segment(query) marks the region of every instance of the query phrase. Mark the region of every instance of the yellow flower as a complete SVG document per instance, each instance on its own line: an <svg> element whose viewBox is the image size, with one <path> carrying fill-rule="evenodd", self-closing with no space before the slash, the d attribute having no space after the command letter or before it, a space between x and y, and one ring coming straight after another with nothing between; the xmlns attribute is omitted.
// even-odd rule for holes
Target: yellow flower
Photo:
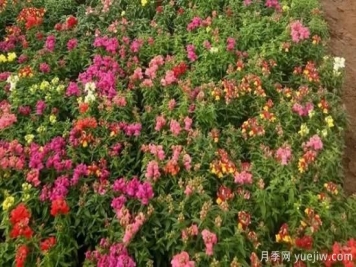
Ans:
<svg viewBox="0 0 356 267"><path fill-rule="evenodd" d="M24 193L22 199L22 201L25 201L29 199L30 198L30 194L26 193Z"/></svg>
<svg viewBox="0 0 356 267"><path fill-rule="evenodd" d="M209 26L207 28L206 26L206 31L208 34L211 30L211 27Z"/></svg>
<svg viewBox="0 0 356 267"><path fill-rule="evenodd" d="M10 196L9 196L7 197L6 197L2 204L3 210L7 210L13 205L15 200L14 197Z"/></svg>
<svg viewBox="0 0 356 267"><path fill-rule="evenodd" d="M307 163L306 163L304 158L300 158L298 164L298 169L300 173L304 173L307 167Z"/></svg>
<svg viewBox="0 0 356 267"><path fill-rule="evenodd" d="M303 123L300 128L300 131L298 133L302 136L304 136L308 134L309 133L309 129L305 123Z"/></svg>
<svg viewBox="0 0 356 267"><path fill-rule="evenodd" d="M32 185L26 182L22 184L22 189L25 191L29 191L32 187Z"/></svg>
<svg viewBox="0 0 356 267"><path fill-rule="evenodd" d="M43 81L40 85L40 89L43 90L48 89L50 84L49 83L48 81Z"/></svg>
<svg viewBox="0 0 356 267"><path fill-rule="evenodd" d="M56 89L56 91L60 93L64 91L65 87L63 84L61 85L59 85Z"/></svg>
<svg viewBox="0 0 356 267"><path fill-rule="evenodd" d="M325 119L325 123L326 122L328 127L330 128L334 127L334 122L332 117L331 116L327 116Z"/></svg>
<svg viewBox="0 0 356 267"><path fill-rule="evenodd" d="M141 5L144 6L148 3L148 0L141 0Z"/></svg>
<svg viewBox="0 0 356 267"><path fill-rule="evenodd" d="M42 133L46 131L46 127L42 126L41 126L37 128L37 132L40 133Z"/></svg>
<svg viewBox="0 0 356 267"><path fill-rule="evenodd" d="M8 62L7 61L7 59L5 55L1 54L0 55L0 63Z"/></svg>
<svg viewBox="0 0 356 267"><path fill-rule="evenodd" d="M53 113L52 115L50 115L49 119L51 124L57 123L56 122L56 117Z"/></svg>
<svg viewBox="0 0 356 267"><path fill-rule="evenodd" d="M57 85L59 81L59 79L60 78L56 77L52 79L51 84L53 85Z"/></svg>
<svg viewBox="0 0 356 267"><path fill-rule="evenodd" d="M17 53L11 52L13 53L8 53L7 56L7 60L10 62L14 61L17 57L16 54Z"/></svg>
<svg viewBox="0 0 356 267"><path fill-rule="evenodd" d="M125 16L126 12L124 11L122 11L121 14L122 17Z"/></svg>
<svg viewBox="0 0 356 267"><path fill-rule="evenodd" d="M27 134L25 137L25 139L28 144L32 143L33 140L35 136L32 134Z"/></svg>
<svg viewBox="0 0 356 267"><path fill-rule="evenodd" d="M282 8L283 11L288 11L290 8L286 5L285 4Z"/></svg>
<svg viewBox="0 0 356 267"><path fill-rule="evenodd" d="M311 118L315 115L315 111L313 110L311 110L311 112L310 110L308 114L309 118Z"/></svg>
<svg viewBox="0 0 356 267"><path fill-rule="evenodd" d="M290 243L291 245L292 241L292 240L290 236L289 235L285 235L287 236L284 236L282 240L286 243Z"/></svg>

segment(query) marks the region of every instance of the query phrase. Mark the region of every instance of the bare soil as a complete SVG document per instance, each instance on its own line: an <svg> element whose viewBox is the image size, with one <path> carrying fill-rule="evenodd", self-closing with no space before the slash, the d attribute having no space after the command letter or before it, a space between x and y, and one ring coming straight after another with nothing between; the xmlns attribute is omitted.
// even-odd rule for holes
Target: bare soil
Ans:
<svg viewBox="0 0 356 267"><path fill-rule="evenodd" d="M330 52L335 56L344 57L346 60L346 79L343 88L343 99L348 115L349 121L349 125L346 131L344 157L343 161L345 178L344 179L344 188L347 194L356 193L356 0L321 0L323 11L326 19L328 23L331 37L329 44Z"/></svg>

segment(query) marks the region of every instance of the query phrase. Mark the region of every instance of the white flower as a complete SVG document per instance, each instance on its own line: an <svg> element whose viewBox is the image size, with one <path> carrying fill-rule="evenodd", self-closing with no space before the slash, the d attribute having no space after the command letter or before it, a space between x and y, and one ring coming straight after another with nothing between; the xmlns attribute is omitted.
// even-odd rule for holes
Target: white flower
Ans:
<svg viewBox="0 0 356 267"><path fill-rule="evenodd" d="M95 91L96 87L95 83L93 82L88 82L90 83L86 83L84 89L85 92L91 92Z"/></svg>
<svg viewBox="0 0 356 267"><path fill-rule="evenodd" d="M216 47L211 47L210 52L211 53L216 53L220 50Z"/></svg>
<svg viewBox="0 0 356 267"><path fill-rule="evenodd" d="M87 95L85 96L84 101L86 103L94 102L96 99L96 97L92 91L89 91Z"/></svg>
<svg viewBox="0 0 356 267"><path fill-rule="evenodd" d="M19 81L19 77L16 75L12 76L14 75L10 75L7 79L6 82L9 83L10 83L10 88L9 90L11 91L15 89L16 89L17 82Z"/></svg>
<svg viewBox="0 0 356 267"><path fill-rule="evenodd" d="M339 70L340 69L346 68L345 67L345 59L341 57L335 57L334 60L334 65L333 67L335 72L337 73Z"/></svg>

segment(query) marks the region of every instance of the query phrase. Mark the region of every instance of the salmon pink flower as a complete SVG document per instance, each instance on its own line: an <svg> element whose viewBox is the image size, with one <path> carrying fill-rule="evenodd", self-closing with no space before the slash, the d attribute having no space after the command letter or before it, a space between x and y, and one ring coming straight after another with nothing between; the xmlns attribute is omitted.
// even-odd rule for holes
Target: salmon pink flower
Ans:
<svg viewBox="0 0 356 267"><path fill-rule="evenodd" d="M291 157L291 148L288 146L284 147L280 147L276 152L276 159L280 161L282 165L287 165Z"/></svg>
<svg viewBox="0 0 356 267"><path fill-rule="evenodd" d="M304 26L303 25L299 20L292 22L290 26L291 28L291 35L293 42L298 43L303 40L308 39L310 35L310 32L308 28Z"/></svg>
<svg viewBox="0 0 356 267"><path fill-rule="evenodd" d="M175 255L171 261L171 266L174 267L195 267L195 263L194 261L190 261L189 254L186 252L184 251L180 253Z"/></svg>
<svg viewBox="0 0 356 267"><path fill-rule="evenodd" d="M206 248L206 255L210 256L213 255L213 246L217 243L217 239L216 234L213 233L206 229L205 228L202 232L203 241L204 241Z"/></svg>

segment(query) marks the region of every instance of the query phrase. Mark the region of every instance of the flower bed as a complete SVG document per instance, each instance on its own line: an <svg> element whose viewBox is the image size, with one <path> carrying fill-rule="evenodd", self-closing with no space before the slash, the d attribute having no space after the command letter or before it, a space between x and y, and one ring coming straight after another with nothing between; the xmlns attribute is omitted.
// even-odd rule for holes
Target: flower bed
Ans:
<svg viewBox="0 0 356 267"><path fill-rule="evenodd" d="M332 254L351 254L356 260L355 198L343 195L341 161L346 117L339 98L345 61L326 56L327 29L316 0L212 1L92 1L91 6L79 5L76 11L74 2L66 1L67 8L55 5L53 1L0 1L0 32L7 36L0 42L0 139L0 187L1 191L0 266L7 266L76 266L276 266L283 261L286 266L336 266L337 261ZM270 253L266 259L263 252L287 251L295 255L299 253L325 253L329 257L314 263L303 260L292 262ZM345 257L337 263L346 266L353 266L351 257Z"/></svg>

